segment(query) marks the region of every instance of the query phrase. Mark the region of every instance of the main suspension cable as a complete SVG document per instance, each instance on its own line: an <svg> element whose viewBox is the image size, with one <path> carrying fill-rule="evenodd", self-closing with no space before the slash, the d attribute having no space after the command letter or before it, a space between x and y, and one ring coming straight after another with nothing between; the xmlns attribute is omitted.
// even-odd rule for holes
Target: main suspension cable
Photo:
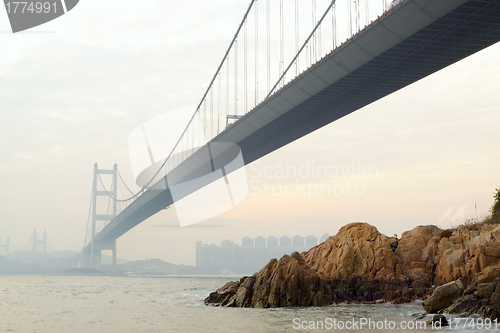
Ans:
<svg viewBox="0 0 500 333"><path fill-rule="evenodd" d="M132 195L134 194L127 185L123 179L121 174L118 168L117 167L117 172L122 182L126 188Z"/></svg>

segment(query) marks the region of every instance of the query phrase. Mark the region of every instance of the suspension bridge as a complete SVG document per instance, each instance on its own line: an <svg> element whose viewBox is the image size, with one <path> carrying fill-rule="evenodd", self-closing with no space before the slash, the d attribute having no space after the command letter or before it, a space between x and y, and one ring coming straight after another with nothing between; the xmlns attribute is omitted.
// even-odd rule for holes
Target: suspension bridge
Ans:
<svg viewBox="0 0 500 333"><path fill-rule="evenodd" d="M101 170L95 165L92 197L90 242L85 244L82 252L83 266L95 268L100 267L100 254L102 250L111 250L116 264L116 239L138 224L182 198L211 183L213 178L198 182L174 199L171 189L219 169L223 169L220 178L235 170L224 170L224 166L240 151L245 165L369 104L491 45L500 40L500 0L420 0L372 1L364 0L313 1L252 0L229 46L208 87L173 147L166 156L155 159L148 146L150 161L148 177L142 177L138 184L143 189L127 198L117 199L118 170ZM111 212L99 215L96 206L98 196L112 198ZM106 189L101 177L104 173L113 176L111 189ZM103 229L97 232L96 221L105 221ZM117 207L117 203L126 203L126 207L120 211ZM145 131L144 142L149 142Z"/></svg>

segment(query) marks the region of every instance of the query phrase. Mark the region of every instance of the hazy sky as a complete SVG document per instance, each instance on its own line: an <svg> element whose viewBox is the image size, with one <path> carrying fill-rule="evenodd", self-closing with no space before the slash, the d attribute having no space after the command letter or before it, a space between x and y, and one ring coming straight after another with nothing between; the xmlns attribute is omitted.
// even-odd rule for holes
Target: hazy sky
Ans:
<svg viewBox="0 0 500 333"><path fill-rule="evenodd" d="M140 124L167 111L199 102L247 6L249 1L222 0L206 1L127 1L82 2L66 16L23 33L12 34L5 11L0 10L0 240L9 236L16 249L22 249L35 229L39 232L46 230L56 250L80 250L85 234L94 163L109 169L116 163L128 184L133 183L128 151L128 134ZM175 263L195 263L195 242L218 243L227 238L239 243L243 236L281 236L334 234L344 224L355 221L369 222L388 235L399 234L418 225L431 224L448 227L475 216L487 213L491 205L493 189L500 186L500 152L498 148L498 130L500 123L500 48L497 44L339 120L247 166L250 193L246 200L234 209L201 224L204 228L179 228L174 209L161 212L130 231L118 240L118 256L130 260L156 257ZM322 184L336 190L333 194L315 192ZM287 168L304 172L297 176L280 172ZM313 176L312 171L329 170L327 175ZM277 193L286 187L291 195Z"/></svg>

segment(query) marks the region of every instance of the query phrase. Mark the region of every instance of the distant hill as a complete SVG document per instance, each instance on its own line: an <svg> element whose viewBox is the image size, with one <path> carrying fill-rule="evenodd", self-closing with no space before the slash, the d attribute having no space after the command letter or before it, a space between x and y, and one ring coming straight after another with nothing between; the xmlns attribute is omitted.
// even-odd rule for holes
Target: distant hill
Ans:
<svg viewBox="0 0 500 333"><path fill-rule="evenodd" d="M128 262L125 266L128 270L138 272L147 275L192 275L199 274L199 270L195 267L190 265L178 265L166 262L160 259L150 259L146 260L133 261Z"/></svg>
<svg viewBox="0 0 500 333"><path fill-rule="evenodd" d="M44 253L40 252L26 251L14 251L9 254L9 259L22 262L31 261L34 259L43 259L41 258L54 259L72 257L80 253L76 251L65 250L67 251L56 251Z"/></svg>
<svg viewBox="0 0 500 333"><path fill-rule="evenodd" d="M44 253L39 252L25 251L15 251L9 254L9 258L21 262L29 262L40 259L44 258ZM70 258L81 254L77 251L65 250L58 251L48 252L45 254L45 258L50 259ZM101 260L101 265L112 265L112 257L107 255L102 255ZM117 264L127 264L129 261L125 259L117 258Z"/></svg>
<svg viewBox="0 0 500 333"><path fill-rule="evenodd" d="M27 264L21 263L17 261L9 259L3 256L0 256L0 274L22 274L39 273L43 273L47 272L47 269L38 265L34 264Z"/></svg>

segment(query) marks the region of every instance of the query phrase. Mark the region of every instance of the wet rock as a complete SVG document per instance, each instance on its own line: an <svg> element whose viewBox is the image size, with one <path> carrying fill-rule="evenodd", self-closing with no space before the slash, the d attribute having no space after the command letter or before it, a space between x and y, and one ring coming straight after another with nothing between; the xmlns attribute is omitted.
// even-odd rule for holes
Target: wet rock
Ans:
<svg viewBox="0 0 500 333"><path fill-rule="evenodd" d="M434 328L438 328L445 327L449 325L447 320L446 317L440 314L437 314L433 316L427 321L427 325L428 325Z"/></svg>
<svg viewBox="0 0 500 333"><path fill-rule="evenodd" d="M416 320L421 320L425 318L427 314L425 313L416 313L412 314L412 317Z"/></svg>
<svg viewBox="0 0 500 333"><path fill-rule="evenodd" d="M500 277L494 281L487 283L477 283L466 290L463 296L457 299L443 311L446 313L461 314L465 316L470 316L475 314L487 318L500 320Z"/></svg>
<svg viewBox="0 0 500 333"><path fill-rule="evenodd" d="M252 293L253 286L255 282L255 277L251 276L240 282L239 287L237 291L228 301L226 307L249 307Z"/></svg>
<svg viewBox="0 0 500 333"><path fill-rule="evenodd" d="M235 282L229 282L227 283L216 291L209 294L209 295L204 301L206 305L225 306L236 293L240 286L240 281L246 279L248 277L244 277L239 281Z"/></svg>
<svg viewBox="0 0 500 333"><path fill-rule="evenodd" d="M460 280L459 280L440 286L435 289L430 297L425 300L422 304L427 313L437 313L446 307L451 305L454 301L456 299L461 296L464 290L464 286Z"/></svg>

